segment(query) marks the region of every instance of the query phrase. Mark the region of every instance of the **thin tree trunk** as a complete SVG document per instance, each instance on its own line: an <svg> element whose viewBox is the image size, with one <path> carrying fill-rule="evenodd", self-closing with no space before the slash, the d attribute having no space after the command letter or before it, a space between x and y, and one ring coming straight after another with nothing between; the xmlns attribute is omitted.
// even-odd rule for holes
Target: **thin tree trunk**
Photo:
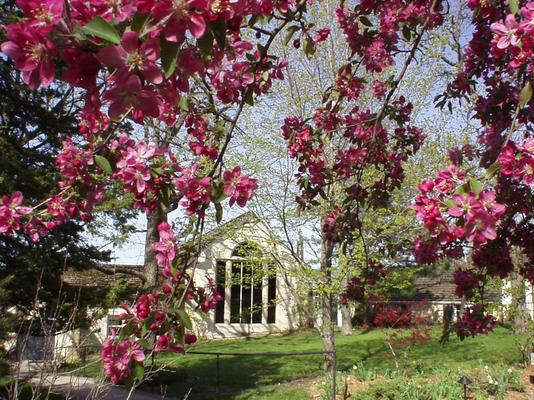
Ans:
<svg viewBox="0 0 534 400"><path fill-rule="evenodd" d="M156 259L156 254L152 245L159 241L158 225L162 222L167 221L167 211L160 207L151 214L147 216L147 228L145 244L144 265L144 272L145 278L144 289L155 287L158 281L159 271Z"/></svg>
<svg viewBox="0 0 534 400"><path fill-rule="evenodd" d="M347 305L341 305L340 309L341 313L342 323L341 331L344 336L352 336L353 327L352 324L352 313L350 307Z"/></svg>
<svg viewBox="0 0 534 400"><path fill-rule="evenodd" d="M321 254L320 267L324 281L325 289L322 295L321 304L322 310L321 335L323 350L326 353L324 357L324 368L326 372L332 372L335 367L335 343L333 317L333 296L329 288L331 284L332 262L333 244L323 237L321 244Z"/></svg>
<svg viewBox="0 0 534 400"><path fill-rule="evenodd" d="M528 329L528 311L526 301L526 289L524 281L520 274L514 273L511 278L512 305L511 305L513 313L513 328L516 333L526 333Z"/></svg>

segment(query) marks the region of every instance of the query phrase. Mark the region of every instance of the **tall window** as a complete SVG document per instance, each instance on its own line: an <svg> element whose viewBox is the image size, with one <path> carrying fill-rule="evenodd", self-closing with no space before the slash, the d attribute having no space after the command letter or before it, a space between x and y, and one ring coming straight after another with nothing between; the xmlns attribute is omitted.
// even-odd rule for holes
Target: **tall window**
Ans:
<svg viewBox="0 0 534 400"><path fill-rule="evenodd" d="M215 323L224 323L225 294L226 270L225 272L226 267L226 263L223 261L217 261L216 268L216 278L217 292L221 295L222 299L216 303L215 314Z"/></svg>
<svg viewBox="0 0 534 400"><path fill-rule="evenodd" d="M245 243L236 247L232 254L228 272L226 261L217 261L216 278L217 288L223 299L217 306L215 312L215 323L224 323L224 311L226 300L224 295L226 286L230 287L230 297L229 301L230 309L230 323L237 323L246 324L267 322L268 323L276 323L276 275L266 277L267 266L259 248L254 243ZM263 321L264 306L267 311L266 320ZM264 290L268 301L264 305ZM263 288L265 282L268 286ZM229 275L229 281L226 280Z"/></svg>

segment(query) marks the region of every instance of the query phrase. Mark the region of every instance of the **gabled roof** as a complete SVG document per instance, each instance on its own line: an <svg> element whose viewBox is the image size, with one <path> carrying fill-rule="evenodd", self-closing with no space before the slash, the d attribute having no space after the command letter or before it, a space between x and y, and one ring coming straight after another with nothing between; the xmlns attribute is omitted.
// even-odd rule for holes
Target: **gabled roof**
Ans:
<svg viewBox="0 0 534 400"><path fill-rule="evenodd" d="M438 301L454 303L460 303L461 299L455 295L456 284L454 284L453 271L446 271L436 276L427 276L419 277L414 280L414 289L415 293L413 297L409 299L402 299L404 300L437 302ZM500 294L495 290L489 290L485 297L487 301L495 303L500 301Z"/></svg>
<svg viewBox="0 0 534 400"><path fill-rule="evenodd" d="M262 221L253 211L249 211L242 214L237 217L230 220L222 224L217 226L213 229L203 235L203 239L204 245L211 243L216 240L222 236L228 235L228 232L236 231L243 226L262 223Z"/></svg>

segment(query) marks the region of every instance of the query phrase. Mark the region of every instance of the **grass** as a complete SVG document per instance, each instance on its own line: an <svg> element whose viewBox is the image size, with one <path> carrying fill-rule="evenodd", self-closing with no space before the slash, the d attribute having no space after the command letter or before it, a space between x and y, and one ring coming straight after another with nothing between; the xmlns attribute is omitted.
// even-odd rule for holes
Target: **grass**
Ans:
<svg viewBox="0 0 534 400"><path fill-rule="evenodd" d="M151 381L144 385L144 389L159 392L164 389L167 394L181 398L191 389L190 399L286 399L308 399L306 381L288 384L284 383L308 377L316 377L322 375L322 356L221 356L219 373L220 393L216 394L216 357L209 355L193 355L182 356L171 354L160 354L156 359L156 365L167 364L168 370L161 372ZM443 347L436 344L440 331L437 327L432 342L415 346L409 353L408 369L421 372L430 371L437 367L453 369L465 369L488 365L498 364L513 365L519 361L520 355L510 332L501 327L491 334L461 341L455 337ZM336 336L337 359L338 371L349 371L353 365L359 363L379 371L394 369L395 364L386 344L387 330L376 330L365 333L357 332L351 337ZM219 352L302 352L321 351L321 341L316 332L302 332L279 337L251 338L199 344L194 347L194 351ZM93 375L100 373L94 367L86 371Z"/></svg>

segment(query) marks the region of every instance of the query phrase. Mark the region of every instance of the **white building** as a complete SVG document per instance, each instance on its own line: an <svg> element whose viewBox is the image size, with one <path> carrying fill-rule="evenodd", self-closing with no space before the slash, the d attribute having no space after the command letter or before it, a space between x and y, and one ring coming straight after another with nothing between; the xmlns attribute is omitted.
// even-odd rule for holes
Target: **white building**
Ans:
<svg viewBox="0 0 534 400"><path fill-rule="evenodd" d="M297 289L295 279L286 273L290 267L290 256L277 244L267 226L251 213L247 213L229 222L218 227L205 235L194 277L196 286L206 287L208 276L217 283L218 291L223 298L214 311L201 318L196 314L192 315L195 329L200 336L210 339L217 338L261 335L284 332L298 328L295 297L291 294ZM134 272L143 272L143 265L117 265L105 264L96 269L81 271L68 270L64 276L64 281L68 284L82 287L86 290L92 287L111 287L121 280L140 289L143 283L137 276L123 272L129 269ZM107 311L107 316L96 321L94 333L98 341L103 341L111 332L113 328L119 328L122 309L114 308Z"/></svg>

